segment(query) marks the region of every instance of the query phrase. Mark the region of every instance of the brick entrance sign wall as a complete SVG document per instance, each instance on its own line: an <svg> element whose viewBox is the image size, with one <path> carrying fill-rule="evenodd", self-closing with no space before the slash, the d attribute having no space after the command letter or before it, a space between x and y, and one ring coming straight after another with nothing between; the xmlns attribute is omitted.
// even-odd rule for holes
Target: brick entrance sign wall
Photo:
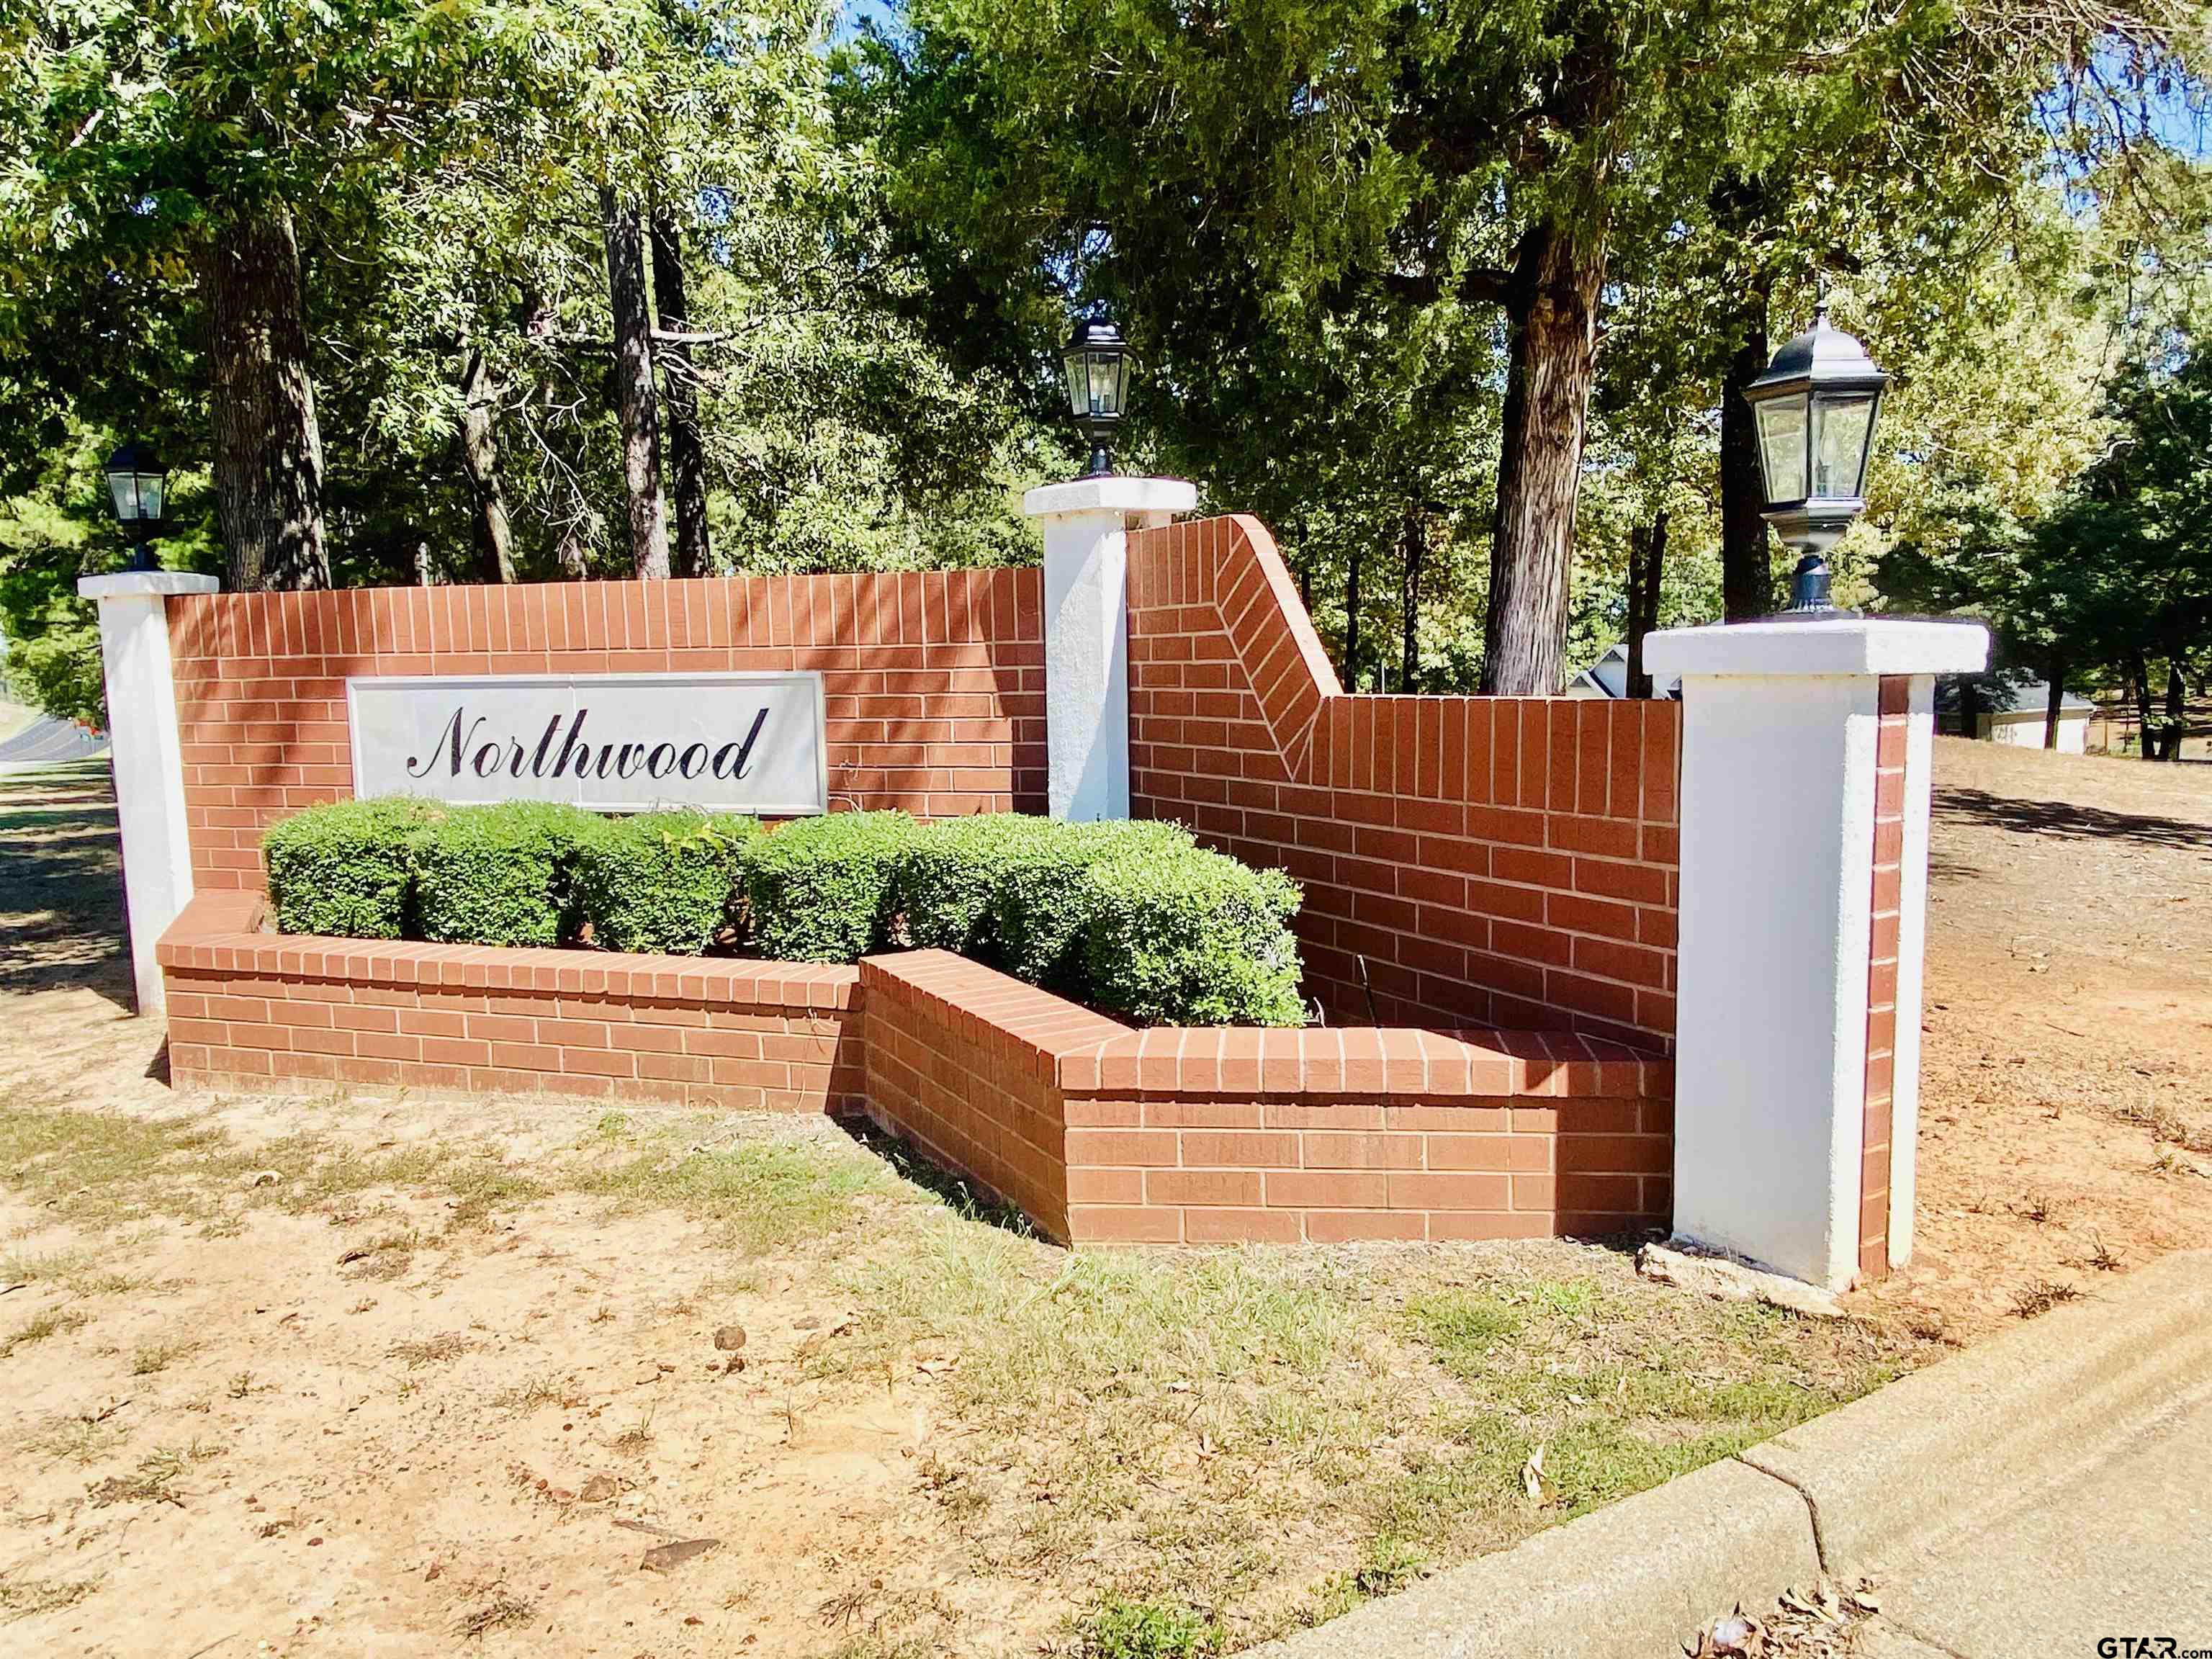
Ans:
<svg viewBox="0 0 2212 1659"><path fill-rule="evenodd" d="M696 1106L866 1112L1073 1243L1491 1238L1610 1231L1664 1221L1671 1199L1675 711L1670 705L1345 696L1264 532L1249 520L1216 520L1130 536L1132 796L1138 815L1179 817L1212 844L1301 878L1308 984L1332 1024L1307 1031L1138 1030L942 952L872 958L855 968L278 937L262 932L260 832L284 812L350 793L345 683L352 676L799 669L823 673L832 809L896 806L928 817L1044 807L1043 583L1037 569L171 598L167 600L194 899L163 940L176 1080L210 1087L312 1080L658 1100Z"/></svg>
<svg viewBox="0 0 2212 1659"><path fill-rule="evenodd" d="M1663 1045L1674 1030L1679 705L1667 702L1344 695L1268 533L1256 520L1240 515L1145 531L1129 538L1133 801L1139 815L1181 819L1240 859L1287 869L1305 884L1300 927L1310 988L1340 1021L1572 1029Z"/></svg>
<svg viewBox="0 0 2212 1659"><path fill-rule="evenodd" d="M1041 580L1035 568L651 582L605 582L173 597L168 603L192 870L199 890L260 885L260 830L276 817L352 792L344 682L349 676L819 669L823 674L832 805L902 808L928 816L1043 809L1044 750Z"/></svg>

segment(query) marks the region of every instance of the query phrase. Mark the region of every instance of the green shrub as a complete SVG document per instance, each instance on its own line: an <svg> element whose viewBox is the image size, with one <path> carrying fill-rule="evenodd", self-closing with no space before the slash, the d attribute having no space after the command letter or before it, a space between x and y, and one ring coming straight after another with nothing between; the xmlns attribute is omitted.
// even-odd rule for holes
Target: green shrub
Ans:
<svg viewBox="0 0 2212 1659"><path fill-rule="evenodd" d="M294 815L270 827L262 841L269 895L281 932L363 939L398 939L410 927L416 856L444 809L410 797L384 797L329 803Z"/></svg>
<svg viewBox="0 0 2212 1659"><path fill-rule="evenodd" d="M1297 949L1286 924L1299 903L1299 890L1280 870L1255 870L1218 853L1192 847L1169 856L1122 857L1092 866L1088 876L1091 892L1081 941L1090 996L1097 1006L1141 1024L1296 1025L1304 1023Z"/></svg>
<svg viewBox="0 0 2212 1659"><path fill-rule="evenodd" d="M1179 824L1155 822L1115 821L1079 824L1055 823L1051 833L1009 854L981 878L990 884L988 924L994 964L1013 975L1073 998L1086 999L1090 989L1081 939L1097 904L1092 873L1106 866L1173 860L1194 849L1190 834Z"/></svg>
<svg viewBox="0 0 2212 1659"><path fill-rule="evenodd" d="M897 902L905 917L908 942L915 949L944 949L981 961L997 963L1003 957L994 924L993 904L1004 874L1043 856L1054 838L1068 835L1074 826L1042 817L1009 813L988 813L926 824L914 838L906 856Z"/></svg>
<svg viewBox="0 0 2212 1659"><path fill-rule="evenodd" d="M579 845L600 830L601 819L581 809L558 803L514 801L495 805L452 808L435 824L416 854L416 916L419 936L426 940L505 946L550 946L574 933L572 872Z"/></svg>
<svg viewBox="0 0 2212 1659"><path fill-rule="evenodd" d="M699 954L742 922L753 955L776 959L843 963L900 943L951 950L1143 1024L1302 1024L1297 946L1286 927L1299 896L1290 878L1199 848L1182 826L1162 823L1072 823L1002 813L923 824L897 811L853 812L794 821L769 834L753 819L685 810L612 819L564 805L525 802L465 809L391 797L314 807L273 826L264 841L270 896L283 932L527 947L580 939L609 951Z"/></svg>
<svg viewBox="0 0 2212 1659"><path fill-rule="evenodd" d="M574 908L593 945L613 951L700 954L728 921L743 848L762 834L757 819L680 810L617 818L593 818L576 844L573 878Z"/></svg>
<svg viewBox="0 0 2212 1659"><path fill-rule="evenodd" d="M922 827L902 811L865 811L794 820L761 837L747 849L741 871L748 906L750 950L764 958L846 963L888 946L908 855L921 837Z"/></svg>

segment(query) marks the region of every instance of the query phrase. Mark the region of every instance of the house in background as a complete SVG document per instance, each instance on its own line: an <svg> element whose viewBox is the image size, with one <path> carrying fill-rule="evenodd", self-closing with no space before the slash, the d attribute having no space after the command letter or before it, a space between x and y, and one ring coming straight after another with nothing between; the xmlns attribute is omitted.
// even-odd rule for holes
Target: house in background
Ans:
<svg viewBox="0 0 2212 1659"><path fill-rule="evenodd" d="M2044 748L2049 692L2048 682L2035 679L2014 680L1988 675L1975 679L1973 730L1969 730L1960 677L1939 678L1936 696L1936 729L1945 734L1972 737L2014 746ZM2093 702L2069 691L2063 694L2057 747L2061 753L2087 753L2090 720L2098 712Z"/></svg>
<svg viewBox="0 0 2212 1659"><path fill-rule="evenodd" d="M1562 695L1571 699L1621 699L1627 696L1627 653L1625 643L1616 643L1610 647L1590 667L1570 681ZM1679 698L1680 677L1671 677L1654 684L1654 695L1660 697Z"/></svg>

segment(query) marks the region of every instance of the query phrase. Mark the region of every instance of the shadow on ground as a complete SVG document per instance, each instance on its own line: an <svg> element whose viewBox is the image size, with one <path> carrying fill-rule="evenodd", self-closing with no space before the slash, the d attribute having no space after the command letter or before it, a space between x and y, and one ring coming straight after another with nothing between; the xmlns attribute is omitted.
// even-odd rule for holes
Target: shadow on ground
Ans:
<svg viewBox="0 0 2212 1659"><path fill-rule="evenodd" d="M2067 802L2001 796L1972 787L1937 790L1933 810L1938 819L1982 824L2016 832L2093 840L2122 840L2152 847L2212 849L2212 830L2202 823L2152 815L2123 812Z"/></svg>
<svg viewBox="0 0 2212 1659"><path fill-rule="evenodd" d="M127 938L121 927L121 871L110 773L105 762L76 763L0 778L0 930L9 945L0 956L0 991L25 993L76 988L90 988L128 1012L134 1006Z"/></svg>

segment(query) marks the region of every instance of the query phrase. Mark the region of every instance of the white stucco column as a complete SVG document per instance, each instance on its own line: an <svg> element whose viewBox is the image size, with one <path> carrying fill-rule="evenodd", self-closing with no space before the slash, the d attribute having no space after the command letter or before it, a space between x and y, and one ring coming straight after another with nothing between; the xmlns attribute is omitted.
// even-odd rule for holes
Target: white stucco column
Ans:
<svg viewBox="0 0 2212 1659"><path fill-rule="evenodd" d="M1976 624L1851 618L1735 624L1651 633L1644 641L1647 672L1681 678L1683 706L1674 1218L1676 1234L1831 1289L1902 1262L1910 1249L1934 675L1981 670L1987 659L1987 632Z"/></svg>
<svg viewBox="0 0 2212 1659"><path fill-rule="evenodd" d="M1125 818L1129 813L1127 531L1158 526L1195 506L1196 489L1188 481L1109 476L1032 489L1024 495L1024 513L1042 521L1049 811L1053 817L1082 820Z"/></svg>
<svg viewBox="0 0 2212 1659"><path fill-rule="evenodd" d="M112 767L120 830L128 924L139 1013L159 1014L166 1006L161 975L154 954L159 939L193 894L166 599L169 595L218 592L217 579L184 573L151 570L81 578L78 592L99 604Z"/></svg>

